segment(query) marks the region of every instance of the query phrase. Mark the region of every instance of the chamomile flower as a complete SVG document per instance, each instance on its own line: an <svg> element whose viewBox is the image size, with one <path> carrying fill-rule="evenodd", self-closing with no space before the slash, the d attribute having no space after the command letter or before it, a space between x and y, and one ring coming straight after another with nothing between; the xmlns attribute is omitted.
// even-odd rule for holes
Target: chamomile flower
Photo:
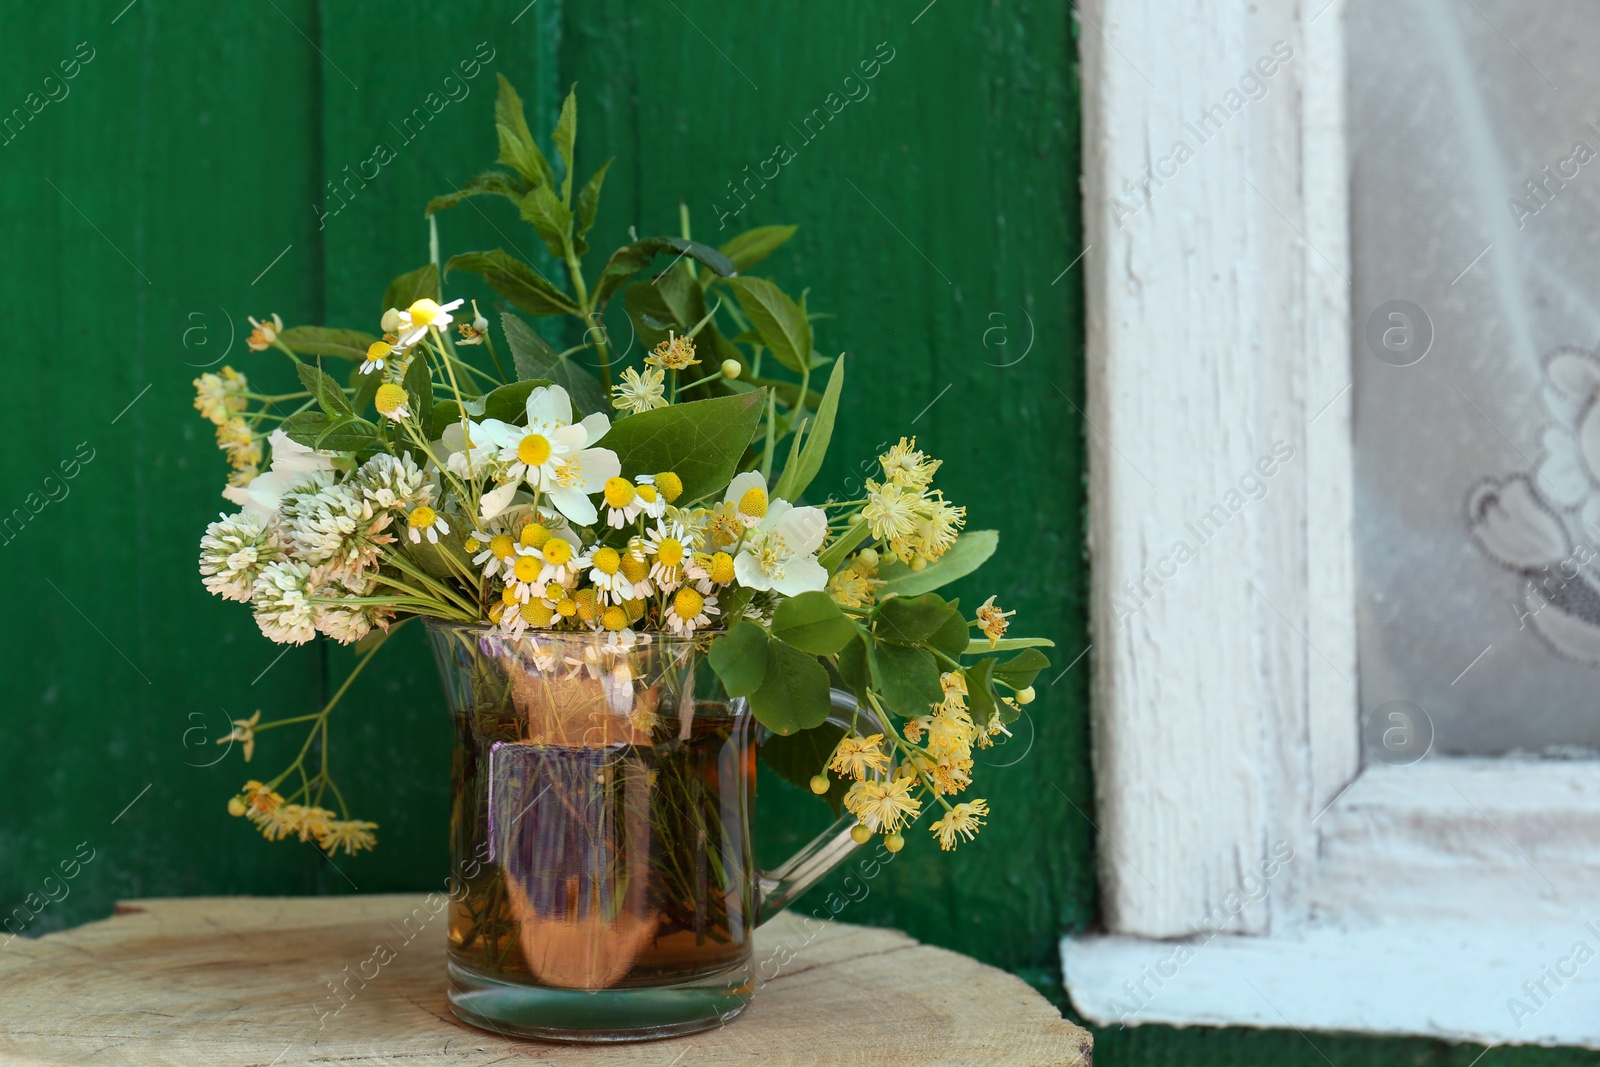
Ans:
<svg viewBox="0 0 1600 1067"><path fill-rule="evenodd" d="M546 567L541 550L519 545L514 550L514 554L504 566L507 593L519 603L524 603L543 593L548 581L540 578Z"/></svg>
<svg viewBox="0 0 1600 1067"><path fill-rule="evenodd" d="M854 783L844 797L843 805L872 831L893 833L909 820L914 820L920 812L921 802L910 794L917 781L909 776L886 782L867 780Z"/></svg>
<svg viewBox="0 0 1600 1067"><path fill-rule="evenodd" d="M930 826L930 830L937 840L942 850L951 852L956 846L958 837L966 841L972 840L984 823L984 817L990 813L987 803L980 798L968 802L958 803L941 818Z"/></svg>
<svg viewBox="0 0 1600 1067"><path fill-rule="evenodd" d="M736 576L733 557L726 552L719 551L712 553L696 552L686 567L686 578L696 583L696 587L703 593L709 593L716 587L731 584Z"/></svg>
<svg viewBox="0 0 1600 1067"><path fill-rule="evenodd" d="M583 569L591 565L590 557L579 554L576 545L562 537L552 537L537 551L542 564L538 579L541 585L556 582L569 586Z"/></svg>
<svg viewBox="0 0 1600 1067"><path fill-rule="evenodd" d="M643 508L643 503L634 484L627 479L618 476L608 479L604 484L603 491L608 525L615 529L621 529L636 518Z"/></svg>
<svg viewBox="0 0 1600 1067"><path fill-rule="evenodd" d="M676 523L658 523L654 529L647 534L642 543L644 549L654 557L649 576L663 593L678 587L683 581L685 560L688 556L685 531L681 525Z"/></svg>
<svg viewBox="0 0 1600 1067"><path fill-rule="evenodd" d="M206 373L192 381L197 393L194 406L204 418L219 426L223 425L234 415L247 409L247 400L241 394L249 390L246 376L225 365L218 374Z"/></svg>
<svg viewBox="0 0 1600 1067"><path fill-rule="evenodd" d="M205 588L215 595L237 602L249 602L253 595L253 584L264 566L285 558L277 527L248 512L225 516L209 525L202 540L199 567Z"/></svg>
<svg viewBox="0 0 1600 1067"><path fill-rule="evenodd" d="M1009 617L1015 614L1015 611L1004 611L994 603L996 597L992 595L977 609L976 617L982 631L988 638L992 649L1005 634L1009 625Z"/></svg>
<svg viewBox="0 0 1600 1067"><path fill-rule="evenodd" d="M653 520L663 518L668 505L660 489L655 483L655 475L640 475L635 480L635 488L641 511ZM681 482L679 489L681 493Z"/></svg>
<svg viewBox="0 0 1600 1067"><path fill-rule="evenodd" d="M592 568L588 573L589 579L605 601L613 603L634 598L634 581L622 570L623 554L611 547L603 546L593 550L590 554ZM623 624L608 628L616 630L626 625L626 618L624 614Z"/></svg>
<svg viewBox="0 0 1600 1067"><path fill-rule="evenodd" d="M759 526L749 532L734 561L736 577L741 585L756 590L773 590L786 596L795 596L803 592L824 589L828 580L828 572L815 557L828 531L825 512L815 507L794 507L784 500L773 500Z"/></svg>
<svg viewBox="0 0 1600 1067"><path fill-rule="evenodd" d="M665 374L659 367L647 366L642 374L633 368L627 368L622 373L620 382L612 387L612 407L632 414L667 407L669 403L665 396Z"/></svg>
<svg viewBox="0 0 1600 1067"><path fill-rule="evenodd" d="M411 415L408 402L408 395L405 389L397 383L388 382L379 386L374 395L374 407L379 414L395 422L399 422Z"/></svg>
<svg viewBox="0 0 1600 1067"><path fill-rule="evenodd" d="M632 591L630 599L634 601L641 601L656 590L649 578L650 566L642 538L634 537L620 557L620 569L622 576L632 583Z"/></svg>
<svg viewBox="0 0 1600 1067"><path fill-rule="evenodd" d="M433 327L443 331L454 319L449 313L462 305L462 298L441 305L429 298L421 298L414 302L407 310L399 312L396 323L400 346L409 347L415 344Z"/></svg>
<svg viewBox="0 0 1600 1067"><path fill-rule="evenodd" d="M390 341L380 340L369 345L366 351L364 360L359 369L361 374L365 375L375 371L382 371L386 369L387 363L401 353Z"/></svg>
<svg viewBox="0 0 1600 1067"><path fill-rule="evenodd" d="M445 518L429 505L420 505L410 511L407 520L409 537L413 543L421 543L425 535L430 544L437 544L440 534L450 534L450 527Z"/></svg>
<svg viewBox="0 0 1600 1067"><path fill-rule="evenodd" d="M253 317L247 317L253 329L247 340L247 347L253 351L263 351L272 346L284 329L281 317L274 312L267 321L259 321Z"/></svg>
<svg viewBox="0 0 1600 1067"><path fill-rule="evenodd" d="M684 637L690 636L697 630L710 624L710 617L721 614L714 595L705 595L689 585L678 589L664 612L665 622L674 633Z"/></svg>
<svg viewBox="0 0 1600 1067"><path fill-rule="evenodd" d="M503 575L508 575L517 555L517 541L510 533L475 530L469 535L469 544L477 543L482 549L472 556L472 564L483 567L485 577L492 579Z"/></svg>

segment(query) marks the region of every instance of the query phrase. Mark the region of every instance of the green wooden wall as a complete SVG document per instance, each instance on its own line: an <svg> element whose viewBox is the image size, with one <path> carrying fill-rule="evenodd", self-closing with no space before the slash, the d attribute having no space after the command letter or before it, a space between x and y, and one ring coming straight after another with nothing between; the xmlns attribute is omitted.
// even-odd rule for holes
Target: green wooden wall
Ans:
<svg viewBox="0 0 1600 1067"><path fill-rule="evenodd" d="M30 936L106 915L116 899L143 895L345 893L431 888L443 880L447 729L432 665L418 633L384 652L335 717L335 755L347 795L382 826L378 852L332 864L309 846L264 843L223 809L248 770L214 743L231 717L311 711L351 667L350 653L320 644L283 652L258 635L244 608L208 597L194 572L195 547L225 472L191 406L191 378L224 358L268 386L290 382L287 366L243 350L244 315L367 327L386 280L428 258L421 205L491 161L493 73L518 83L537 133L548 128L567 85L580 85L580 171L615 153L595 246L677 228L680 202L709 244L752 224L800 223L797 239L760 268L838 317L819 324L819 347L852 353L852 378L824 485L839 486L887 440L911 434L947 461L942 483L978 526L1002 530L1002 552L962 598L998 593L1026 629L1055 638L1061 658L1011 743L980 760L993 825L952 857L917 839L839 917L894 926L1018 972L1060 1003L1057 936L1095 922L1087 696L1086 648L1082 319L1079 188L1075 27L1061 3L900 0L825 6L692 0L510 0L493 3L141 0L0 6L0 171L6 238L0 284L11 306L0 492L0 656L8 695L0 767L11 794L0 822L0 902ZM1289 1033L1146 1029L1097 1033L1098 1064L1470 1064L1479 1048ZM826 810L780 781L762 779L760 854L774 861L829 821ZM536 252L508 206L495 201L441 216L443 254L504 244ZM1494 1050L1482 1065L1600 1063L1587 1053ZM765 185L744 183L783 143L796 157ZM396 156L375 178L348 182L381 142ZM264 765L286 756L290 730L259 745ZM58 864L91 854L67 882ZM836 881L799 906L817 909ZM462 280L451 295L488 295Z"/></svg>

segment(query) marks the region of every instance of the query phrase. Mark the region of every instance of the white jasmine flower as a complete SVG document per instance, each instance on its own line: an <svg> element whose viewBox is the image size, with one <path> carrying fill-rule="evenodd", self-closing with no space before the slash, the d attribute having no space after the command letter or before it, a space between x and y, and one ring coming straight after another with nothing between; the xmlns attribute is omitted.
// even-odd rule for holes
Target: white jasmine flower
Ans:
<svg viewBox="0 0 1600 1067"><path fill-rule="evenodd" d="M303 644L315 637L314 614L308 591L312 570L308 564L294 560L280 560L268 564L257 577L253 587L253 604L257 623L264 635L274 642L288 644Z"/></svg>
<svg viewBox="0 0 1600 1067"><path fill-rule="evenodd" d="M264 519L270 518L278 511L282 497L297 485L310 483L331 484L334 465L330 453L317 451L293 441L281 430L275 430L269 437L271 463L268 471L254 478L246 485L229 487L223 490L224 497L247 511Z"/></svg>
<svg viewBox="0 0 1600 1067"><path fill-rule="evenodd" d="M825 588L829 573L817 560L815 555L826 535L827 523L825 513L817 507L794 507L786 501L775 499L770 504L760 525L750 532L734 561L735 573L740 585L757 590L774 590L786 596Z"/></svg>
<svg viewBox="0 0 1600 1067"><path fill-rule="evenodd" d="M435 456L444 455L444 468L460 478L477 479L489 474L501 451L489 434L477 422L456 420L444 427L439 441L431 448Z"/></svg>
<svg viewBox="0 0 1600 1067"><path fill-rule="evenodd" d="M199 567L207 590L228 600L246 602L252 599L252 587L262 568L285 557L275 527L255 515L240 513L223 517L209 525L202 540Z"/></svg>
<svg viewBox="0 0 1600 1067"><path fill-rule="evenodd" d="M501 449L500 460L508 465L504 476L510 480L481 498L485 521L509 506L520 481L545 494L552 505L571 521L583 526L595 523L598 513L589 495L600 491L607 480L620 474L620 463L614 451L587 447L610 431L609 419L599 412L573 424L569 394L558 385L533 389L526 402L527 426L520 427L492 419L483 421L482 428Z"/></svg>

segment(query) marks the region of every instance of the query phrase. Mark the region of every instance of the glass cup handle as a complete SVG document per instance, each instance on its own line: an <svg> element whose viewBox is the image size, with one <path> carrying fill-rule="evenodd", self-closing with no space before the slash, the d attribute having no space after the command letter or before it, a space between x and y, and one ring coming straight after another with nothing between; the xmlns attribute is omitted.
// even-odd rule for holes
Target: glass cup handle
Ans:
<svg viewBox="0 0 1600 1067"><path fill-rule="evenodd" d="M836 822L775 869L758 871L758 925L774 917L846 859L860 846L850 833L858 821L854 815L844 811ZM871 707L859 706L853 694L834 688L831 692L832 709L826 721L849 730L861 720L869 727L888 736L888 731ZM896 769L893 752L887 774L891 777Z"/></svg>

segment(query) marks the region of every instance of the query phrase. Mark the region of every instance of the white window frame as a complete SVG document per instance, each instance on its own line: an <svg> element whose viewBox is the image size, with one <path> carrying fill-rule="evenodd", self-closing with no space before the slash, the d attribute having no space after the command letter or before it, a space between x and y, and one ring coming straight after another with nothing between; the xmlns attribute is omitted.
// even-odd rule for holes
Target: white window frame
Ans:
<svg viewBox="0 0 1600 1067"><path fill-rule="evenodd" d="M1362 766L1358 749L1351 417L1351 326L1345 114L1344 0L1198 0L1081 0L1083 102L1095 776L1104 931L1063 941L1066 985L1076 1010L1094 1022L1234 1025L1435 1036L1452 1040L1600 1047L1600 960L1576 959L1578 942L1600 953L1600 764L1427 757L1411 767ZM1223 98L1281 40L1294 50L1252 99L1201 142L1186 122ZM1229 492L1252 470L1267 488L1261 500ZM1169 149L1182 139L1194 156L1178 164ZM1211 514L1204 539L1189 525Z"/></svg>

